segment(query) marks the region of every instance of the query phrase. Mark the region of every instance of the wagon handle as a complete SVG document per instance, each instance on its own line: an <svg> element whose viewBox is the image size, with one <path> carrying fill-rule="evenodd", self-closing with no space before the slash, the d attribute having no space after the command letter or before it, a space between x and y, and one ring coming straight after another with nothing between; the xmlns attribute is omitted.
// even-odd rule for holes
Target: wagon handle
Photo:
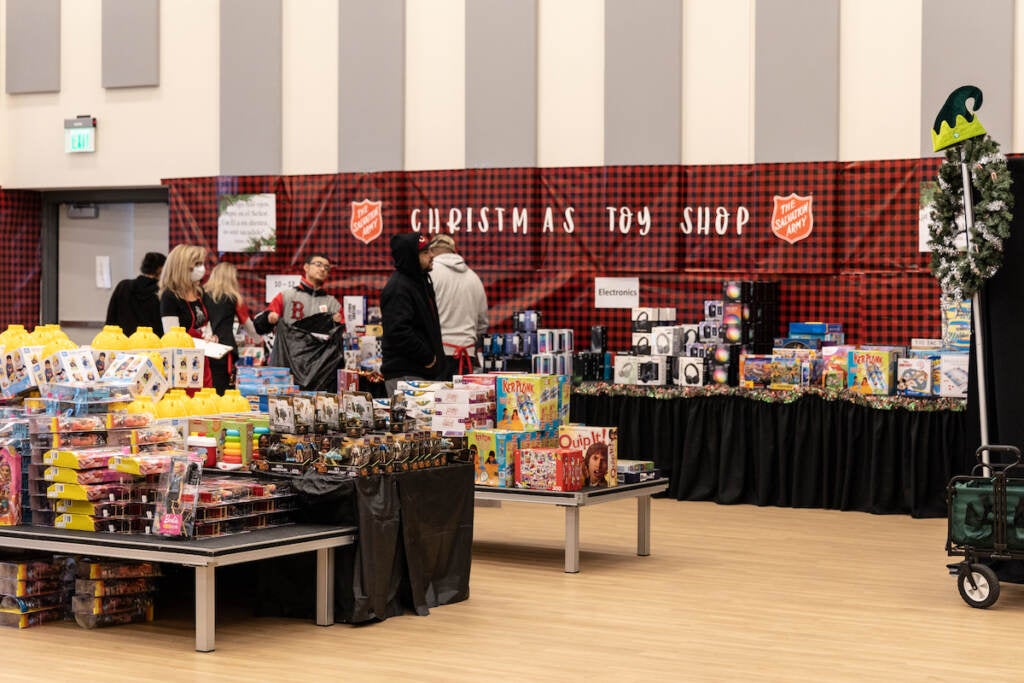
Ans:
<svg viewBox="0 0 1024 683"><path fill-rule="evenodd" d="M982 445L976 451L975 455L980 464L1004 470L1004 471L1021 465L1021 452L1017 447L1008 445ZM1010 453L1013 457L1013 461L1008 463L984 463L982 459L985 451L992 453Z"/></svg>

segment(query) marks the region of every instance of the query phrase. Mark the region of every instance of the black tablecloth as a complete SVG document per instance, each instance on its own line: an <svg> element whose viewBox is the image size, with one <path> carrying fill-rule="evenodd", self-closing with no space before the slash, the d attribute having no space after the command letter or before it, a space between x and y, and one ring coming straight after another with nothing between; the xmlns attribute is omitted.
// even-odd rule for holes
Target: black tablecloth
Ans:
<svg viewBox="0 0 1024 683"><path fill-rule="evenodd" d="M429 614L429 608L468 599L473 529L473 468L467 463L435 468L351 479L333 478L310 472L293 482L301 497L297 521L359 526L357 545L335 550L335 618L337 622L362 623L399 615L409 609L420 615ZM312 618L315 601L312 554L265 562L258 569L257 605L259 614Z"/></svg>
<svg viewBox="0 0 1024 683"><path fill-rule="evenodd" d="M717 396L665 399L622 396L572 395L571 419L591 425L619 427L619 457L652 460L670 477L669 495L680 500L713 500L717 502L853 510L877 513L908 513L919 518L946 516L945 486L952 476L969 472L976 459L965 438L967 413L954 411L917 412L901 409L883 410L809 395L788 403L764 401L734 396Z"/></svg>

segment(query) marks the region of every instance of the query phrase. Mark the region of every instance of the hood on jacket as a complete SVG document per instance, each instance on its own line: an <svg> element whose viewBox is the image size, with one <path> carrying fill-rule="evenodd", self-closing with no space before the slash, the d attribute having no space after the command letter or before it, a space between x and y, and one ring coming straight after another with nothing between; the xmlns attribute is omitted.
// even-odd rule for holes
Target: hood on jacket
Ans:
<svg viewBox="0 0 1024 683"><path fill-rule="evenodd" d="M412 276L426 276L420 266L419 259L419 252L428 249L429 241L426 236L415 233L402 233L392 237L390 243L395 268L399 271Z"/></svg>
<svg viewBox="0 0 1024 683"><path fill-rule="evenodd" d="M141 275L136 278L134 285L131 289L131 295L134 300L141 302L148 302L152 299L156 298L158 294L158 280L144 275Z"/></svg>
<svg viewBox="0 0 1024 683"><path fill-rule="evenodd" d="M439 265L441 265L453 271L461 273L468 271L468 266L461 255L454 253L444 253L435 256L433 262L435 271Z"/></svg>

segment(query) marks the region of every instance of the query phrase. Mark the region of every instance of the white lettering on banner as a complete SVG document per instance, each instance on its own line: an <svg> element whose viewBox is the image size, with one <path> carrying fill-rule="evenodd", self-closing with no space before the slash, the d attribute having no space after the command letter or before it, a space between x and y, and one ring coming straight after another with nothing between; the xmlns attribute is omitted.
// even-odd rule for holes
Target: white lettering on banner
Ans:
<svg viewBox="0 0 1024 683"><path fill-rule="evenodd" d="M710 235L711 231L711 206L686 206L683 211L683 221L678 225L683 234ZM715 218L714 229L716 234L720 236L724 235L729 231L730 213L726 207L718 206L715 210ZM737 236L742 236L744 228L749 221L750 216L749 211L745 206L738 206L735 215L735 231ZM696 232L694 224L694 212L696 212Z"/></svg>
<svg viewBox="0 0 1024 683"><path fill-rule="evenodd" d="M446 221L442 222L441 208L411 209L409 217L409 225L414 232L425 232L429 234L438 234L445 228L450 235L460 232L474 232L487 233L493 226L499 234L505 231L507 227L512 234L529 235L529 211L526 207L512 206L510 213L510 224L505 220L509 210L505 207L496 207L482 206L475 210L476 220L474 220L474 207L448 207ZM575 230L575 207L567 206L561 213L560 229L566 234L572 234ZM542 232L557 233L556 208L549 206L545 208Z"/></svg>
<svg viewBox="0 0 1024 683"><path fill-rule="evenodd" d="M409 216L409 225L414 232L424 232L431 235L447 230L448 234L477 232L484 234L490 231L520 235L530 235L530 211L527 207L511 206L447 207L446 216L442 219L442 209L437 207L411 209ZM743 237L745 227L750 223L750 210L745 206L739 205L733 210L726 206L688 205L683 208L682 221L678 222L679 231L686 236L724 236L730 234ZM605 206L608 232L626 235L634 234L644 237L652 232L655 218L648 204L639 207L623 206ZM570 205L561 209L549 205L544 207L540 234L574 234L576 227L577 209ZM773 221L775 230L788 230L794 223L798 226L808 221L809 207L792 205L789 201L778 208L791 212Z"/></svg>
<svg viewBox="0 0 1024 683"><path fill-rule="evenodd" d="M645 205L639 211L635 212L629 207L620 207L606 206L609 220L609 231L613 232L617 229L622 235L631 233L634 216L640 228L638 234L645 237L650 231L652 223L651 213L649 207ZM618 217L616 221L616 214Z"/></svg>

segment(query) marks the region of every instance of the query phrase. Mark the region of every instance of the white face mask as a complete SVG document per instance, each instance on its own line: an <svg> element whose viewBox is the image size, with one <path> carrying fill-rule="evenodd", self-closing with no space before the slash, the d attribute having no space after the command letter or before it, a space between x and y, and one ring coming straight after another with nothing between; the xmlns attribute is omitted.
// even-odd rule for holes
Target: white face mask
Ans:
<svg viewBox="0 0 1024 683"><path fill-rule="evenodd" d="M191 280L195 282L200 282L205 275L206 270L204 265L198 265L193 268L191 272Z"/></svg>

